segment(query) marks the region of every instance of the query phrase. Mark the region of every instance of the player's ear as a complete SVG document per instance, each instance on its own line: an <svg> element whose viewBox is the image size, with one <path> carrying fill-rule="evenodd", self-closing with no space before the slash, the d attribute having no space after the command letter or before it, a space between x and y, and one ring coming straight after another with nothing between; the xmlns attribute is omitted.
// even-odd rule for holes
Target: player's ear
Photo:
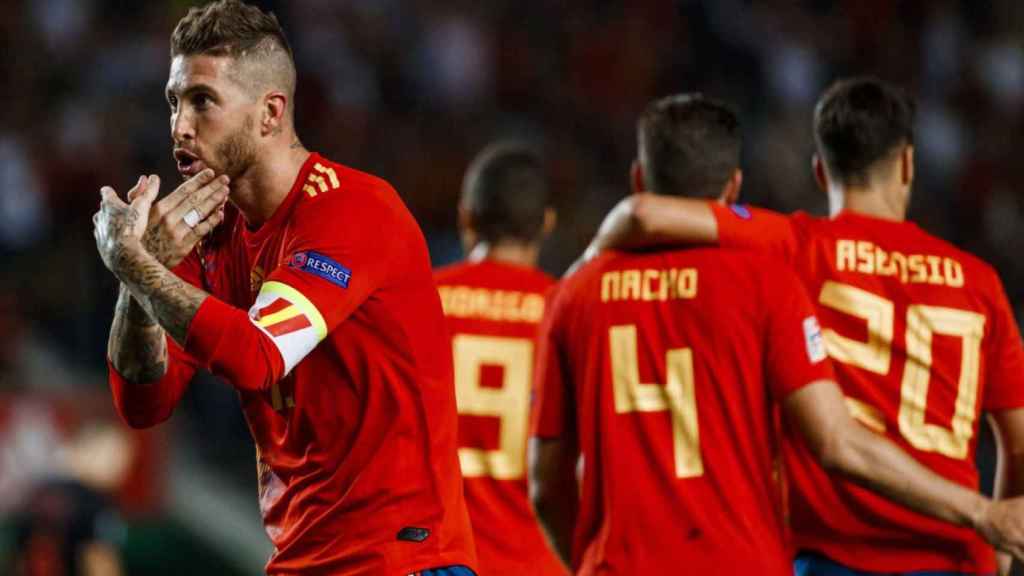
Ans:
<svg viewBox="0 0 1024 576"><path fill-rule="evenodd" d="M829 188L828 181L828 176L823 162L819 154L814 153L812 157L812 171L814 175L815 181L820 190L827 193Z"/></svg>
<svg viewBox="0 0 1024 576"><path fill-rule="evenodd" d="M912 145L907 145L904 149L901 155L901 183L905 186L910 186L914 177L914 149Z"/></svg>
<svg viewBox="0 0 1024 576"><path fill-rule="evenodd" d="M282 92L274 92L265 95L262 108L261 129L261 134L265 136L279 132L282 128L287 111L288 97Z"/></svg>
<svg viewBox="0 0 1024 576"><path fill-rule="evenodd" d="M465 254L468 255L477 242L477 235L475 229L475 222L472 214L461 202L458 206L458 224L460 239L462 243Z"/></svg>
<svg viewBox="0 0 1024 576"><path fill-rule="evenodd" d="M541 238L546 238L554 229L557 223L557 212L553 207L549 206L545 208L542 228L541 233Z"/></svg>
<svg viewBox="0 0 1024 576"><path fill-rule="evenodd" d="M734 204L739 200L741 187L742 187L743 175L741 169L736 169L725 185L719 198L719 202L724 205L729 205Z"/></svg>
<svg viewBox="0 0 1024 576"><path fill-rule="evenodd" d="M475 228L472 213L466 208L464 204L459 203L457 211L458 226L461 232L472 232Z"/></svg>
<svg viewBox="0 0 1024 576"><path fill-rule="evenodd" d="M647 189L642 167L638 159L634 159L632 163L630 171L632 192L634 194L648 191Z"/></svg>

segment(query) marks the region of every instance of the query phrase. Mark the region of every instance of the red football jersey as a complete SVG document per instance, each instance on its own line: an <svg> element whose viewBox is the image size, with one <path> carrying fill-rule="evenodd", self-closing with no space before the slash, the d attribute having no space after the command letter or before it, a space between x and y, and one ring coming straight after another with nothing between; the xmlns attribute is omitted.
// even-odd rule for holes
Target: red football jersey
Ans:
<svg viewBox="0 0 1024 576"><path fill-rule="evenodd" d="M267 532L276 549L266 568L269 574L401 575L444 565L475 565L474 546L457 463L457 419L451 359L440 301L434 287L425 240L411 215L388 183L311 154L288 196L269 221L253 231L229 204L224 225L175 270L181 277L211 293L193 320L184 351L171 341L172 363L163 381L144 387L127 385L112 369L111 378L118 410L131 422L149 426L168 416L198 365L197 354L217 315L233 309L249 310L249 317L229 337L229 352L260 361L260 352L273 358L266 382L229 382L236 387L257 448L260 505ZM207 367L222 375L227 362L224 358Z"/></svg>
<svg viewBox="0 0 1024 576"><path fill-rule="evenodd" d="M773 423L773 403L812 381L833 378L811 304L797 278L783 264L749 253L719 249L695 249L637 255L610 253L591 262L561 283L541 330L537 366L541 399L534 435L551 438L576 431L583 460L583 486L573 546L573 563L579 574L669 574L792 575L791 552L786 542L779 489L772 477L779 444Z"/></svg>
<svg viewBox="0 0 1024 576"><path fill-rule="evenodd" d="M884 434L936 473L975 490L979 484L974 458L980 412L1024 407L1024 356L1019 333L997 274L986 263L928 234L912 223L887 221L846 212L829 221L798 213L789 217L763 210L715 205L721 246L760 246L792 263L816 304L826 344L852 415L868 428ZM977 534L915 513L847 481L829 477L815 462L801 441L791 436L786 444L786 460L790 474L792 526L797 547L822 553L855 569L883 572L930 571L994 573L994 552Z"/></svg>
<svg viewBox="0 0 1024 576"><path fill-rule="evenodd" d="M555 281L539 270L491 261L453 265L439 270L435 276L452 340L456 390L459 413L459 455L464 481L466 501L472 521L481 575L488 576L565 576L567 572L547 543L529 502L526 467L526 453L536 333L544 312L546 293Z"/></svg>

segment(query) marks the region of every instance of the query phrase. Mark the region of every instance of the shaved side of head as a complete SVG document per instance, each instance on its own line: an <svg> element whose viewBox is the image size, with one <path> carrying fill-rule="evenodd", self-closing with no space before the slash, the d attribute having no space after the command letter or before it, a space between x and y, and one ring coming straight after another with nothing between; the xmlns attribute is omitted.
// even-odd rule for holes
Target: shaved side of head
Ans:
<svg viewBox="0 0 1024 576"><path fill-rule="evenodd" d="M178 23L171 37L171 57L196 55L227 56L234 60L229 73L231 78L255 99L270 91L279 91L287 95L289 118L294 114L294 97L297 74L291 49L280 23L274 14L266 12L237 0L219 0L201 7L193 7Z"/></svg>

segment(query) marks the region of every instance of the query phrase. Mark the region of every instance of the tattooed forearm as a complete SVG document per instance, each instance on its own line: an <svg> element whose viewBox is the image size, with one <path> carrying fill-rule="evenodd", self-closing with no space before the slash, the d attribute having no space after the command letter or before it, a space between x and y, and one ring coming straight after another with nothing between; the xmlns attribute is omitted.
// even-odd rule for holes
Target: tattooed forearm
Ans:
<svg viewBox="0 0 1024 576"><path fill-rule="evenodd" d="M141 372L155 373L159 362L153 362L157 351L166 364L166 344L156 344L155 339L161 330L184 346L188 326L207 294L183 281L162 264L159 258L166 257L167 247L157 236L148 234L147 217L152 197L138 197L130 204L123 203L110 187L101 189L101 209L94 217L94 234L99 252L105 264L121 281L131 294L132 298L123 293L112 330L110 346L113 352L123 352L128 340L146 330L151 332L137 351L148 362L140 363L150 369ZM132 310L140 304L159 327L142 318L142 310ZM129 320L134 320L134 328Z"/></svg>
<svg viewBox="0 0 1024 576"><path fill-rule="evenodd" d="M143 243L147 251L151 254L162 264L166 266L171 262L175 254L175 246L172 238L162 234L158 222L157 225L151 225L147 230L143 237Z"/></svg>
<svg viewBox="0 0 1024 576"><path fill-rule="evenodd" d="M119 256L115 272L130 290L134 297L147 304L147 309L161 326L175 341L184 346L189 324L208 294L185 282L165 267L153 256L139 246L134 249L124 249Z"/></svg>
<svg viewBox="0 0 1024 576"><path fill-rule="evenodd" d="M118 299L108 342L108 354L117 371L128 381L134 383L153 382L160 379L167 371L167 352L164 332L156 322L131 295L127 287L122 284Z"/></svg>

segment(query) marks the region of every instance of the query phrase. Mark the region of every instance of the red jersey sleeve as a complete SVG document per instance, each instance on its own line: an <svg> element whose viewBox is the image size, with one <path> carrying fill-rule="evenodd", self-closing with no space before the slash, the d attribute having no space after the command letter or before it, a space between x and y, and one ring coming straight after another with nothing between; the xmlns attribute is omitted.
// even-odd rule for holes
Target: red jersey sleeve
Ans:
<svg viewBox="0 0 1024 576"><path fill-rule="evenodd" d="M211 297L204 302L190 326L186 349L236 387L249 390L265 390L285 376L326 337L388 279L389 270L401 268L402 255L392 248L404 237L408 223L399 221L393 202L400 202L395 191L370 188L320 198L298 207L289 224L296 231L282 249L284 261L267 278L248 314Z"/></svg>
<svg viewBox="0 0 1024 576"><path fill-rule="evenodd" d="M794 273L783 265L763 268L774 271L765 283L766 292L761 301L767 303L766 340L766 365L769 384L776 399L780 400L789 394L815 381L835 378L832 366L828 358L822 332L812 304L803 286Z"/></svg>
<svg viewBox="0 0 1024 576"><path fill-rule="evenodd" d="M150 427L166 420L186 390L197 369L197 362L169 337L166 337L168 352L168 367L164 376L156 382L137 384L127 382L108 359L108 379L115 407L121 418L130 426L137 428ZM197 254L194 250L172 272L190 284L198 287L201 283L201 265Z"/></svg>
<svg viewBox="0 0 1024 576"><path fill-rule="evenodd" d="M557 438L562 436L572 417L573 409L571 393L566 388L570 380L565 373L566 361L559 341L561 334L559 329L561 312L557 300L558 289L554 289L549 293L547 311L538 330L534 378L534 405L532 411L532 436L543 438Z"/></svg>
<svg viewBox="0 0 1024 576"><path fill-rule="evenodd" d="M993 273L996 298L994 305L993 316L988 320L992 323L991 330L990 352L986 356L987 372L985 376L986 387L983 408L988 411L998 411L1024 407L1024 347L1018 327L1001 283Z"/></svg>
<svg viewBox="0 0 1024 576"><path fill-rule="evenodd" d="M727 206L716 202L710 204L717 223L718 233L718 243L721 247L747 249L753 248L765 250L773 256L784 259L788 262L792 260L798 249L799 243L795 228L790 217L773 211L736 204Z"/></svg>
<svg viewBox="0 0 1024 576"><path fill-rule="evenodd" d="M402 268L400 260L396 265L394 259L402 257L394 247L397 239L403 237L404 224L397 221L391 207L372 201L368 207L366 203L346 205L344 210L307 210L298 223L300 232L296 234L286 248L286 260L268 279L269 283L283 284L302 294L317 309L329 331L347 318L388 280L389 270ZM267 323L257 323L264 328Z"/></svg>

